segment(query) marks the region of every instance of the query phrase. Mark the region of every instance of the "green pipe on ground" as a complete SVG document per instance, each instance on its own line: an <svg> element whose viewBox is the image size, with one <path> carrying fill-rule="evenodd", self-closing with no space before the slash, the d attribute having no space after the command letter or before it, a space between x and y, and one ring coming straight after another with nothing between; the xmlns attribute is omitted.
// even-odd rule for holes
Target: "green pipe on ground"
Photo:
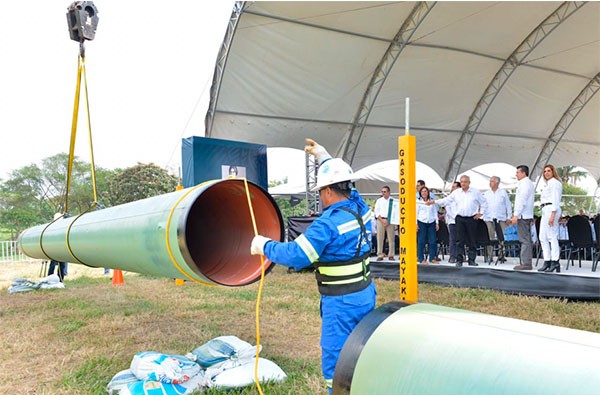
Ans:
<svg viewBox="0 0 600 395"><path fill-rule="evenodd" d="M400 302L393 302L379 307L362 320L349 337L342 350L335 372L333 394L372 395L410 394L415 395L437 394L528 395L600 394L600 334L421 303L410 305Z"/></svg>
<svg viewBox="0 0 600 395"><path fill-rule="evenodd" d="M186 279L204 283L228 286L239 286L252 283L261 277L261 262L258 256L250 256L249 251L254 232L244 181L239 179L209 181L194 187L84 214L79 217L60 218L56 221L27 229L19 237L20 248L27 255L33 258L79 263L94 267L102 267L172 278ZM276 204L269 194L255 184L248 182L249 189L259 234L282 241L284 229L281 214ZM266 261L266 272L272 267L272 262Z"/></svg>

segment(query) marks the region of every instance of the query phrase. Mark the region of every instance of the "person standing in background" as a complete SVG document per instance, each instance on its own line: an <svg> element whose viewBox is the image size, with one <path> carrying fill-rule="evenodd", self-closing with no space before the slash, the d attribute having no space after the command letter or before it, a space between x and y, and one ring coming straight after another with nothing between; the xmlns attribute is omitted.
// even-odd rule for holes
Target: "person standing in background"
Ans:
<svg viewBox="0 0 600 395"><path fill-rule="evenodd" d="M460 179L461 188L454 191L445 198L434 201L430 200L425 203L428 205L438 204L441 206L456 205L456 215L455 219L456 223L457 243L457 260L456 267L462 267L463 263L463 259L467 254L464 250L464 246L468 245L468 266L480 266L475 262L476 256L476 246L477 220L481 218L487 209L487 204L479 190L470 187L470 178L464 174Z"/></svg>
<svg viewBox="0 0 600 395"><path fill-rule="evenodd" d="M385 235L387 235L389 248L388 252L389 260L394 260L395 250L395 234L394 225L388 221L388 215L393 200L390 196L390 189L387 185L382 187L381 192L382 196L375 203L374 215L377 220L377 261L383 261L383 248Z"/></svg>
<svg viewBox="0 0 600 395"><path fill-rule="evenodd" d="M517 165L516 175L518 182L515 199L514 210L511 223L517 225L518 238L521 245L520 253L521 263L513 268L515 270L532 270L532 242L531 225L533 221L534 196L535 188L529 177L529 168L525 165Z"/></svg>
<svg viewBox="0 0 600 395"><path fill-rule="evenodd" d="M51 259L48 270L47 276L54 274L55 268L57 268L57 274L60 280L60 282L64 282L64 277L67 277L68 265L66 262L62 262ZM53 217L53 222L59 220L64 215L60 213L55 213Z"/></svg>
<svg viewBox="0 0 600 395"><path fill-rule="evenodd" d="M553 165L549 164L544 167L543 172L542 190L540 198L542 214L540 222L539 240L542 248L544 264L538 271L543 272L552 272L556 270L560 274L560 248L558 239L559 231L559 220L561 216L561 212L560 203L562 199L562 184L556 170Z"/></svg>
<svg viewBox="0 0 600 395"><path fill-rule="evenodd" d="M456 263L457 252L456 235L455 219L456 213L456 208L455 204L449 204L445 207L446 211L446 223L448 227L449 241L449 263ZM452 183L451 191L455 191L456 189L460 188L460 183L456 181Z"/></svg>
<svg viewBox="0 0 600 395"><path fill-rule="evenodd" d="M419 192L421 196L417 201L416 210L417 208L417 245L418 261L422 264L427 264L424 254L425 245L428 244L429 254L429 262L432 264L438 264L437 255L437 237L436 233L439 228L437 209L437 205L431 205L427 206L426 204L430 199L430 190L424 185Z"/></svg>
<svg viewBox="0 0 600 395"><path fill-rule="evenodd" d="M497 238L499 244L498 259L501 262L506 261L504 254L504 231L509 222L508 220L512 213L512 209L508 193L503 189L499 189L500 182L500 178L496 176L492 176L489 180L490 190L486 191L484 195L488 208L483 218L487 227L490 240ZM487 246L487 255L489 263L493 262L493 250L491 245Z"/></svg>

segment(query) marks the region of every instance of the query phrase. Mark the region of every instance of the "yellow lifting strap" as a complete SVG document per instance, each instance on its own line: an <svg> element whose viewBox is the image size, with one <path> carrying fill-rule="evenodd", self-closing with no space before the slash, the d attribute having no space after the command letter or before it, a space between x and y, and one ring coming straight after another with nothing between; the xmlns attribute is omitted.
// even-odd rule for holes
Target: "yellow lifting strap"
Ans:
<svg viewBox="0 0 600 395"><path fill-rule="evenodd" d="M82 76L85 94L87 116L91 169L91 176L94 200L91 206L95 206L98 202L97 193L95 171L95 167L93 150L91 125L88 94L87 83L85 68L85 58L84 43L80 42L80 52L78 56L78 67L76 87L74 104L72 121L67 178L65 196L64 213L68 212L68 199L72 175L72 171L74 159L74 152L77 130L80 98L81 84Z"/></svg>

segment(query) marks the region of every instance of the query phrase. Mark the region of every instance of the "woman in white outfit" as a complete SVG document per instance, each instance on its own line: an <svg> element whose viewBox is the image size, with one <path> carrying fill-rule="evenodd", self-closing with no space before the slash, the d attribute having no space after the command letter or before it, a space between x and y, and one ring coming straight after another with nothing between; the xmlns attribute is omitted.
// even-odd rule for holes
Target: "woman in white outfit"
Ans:
<svg viewBox="0 0 600 395"><path fill-rule="evenodd" d="M542 212L542 216L540 222L540 230L539 239L542 249L544 261L544 266L537 271L544 272L552 272L556 270L560 274L560 266L559 262L560 254L560 248L558 239L559 231L559 220L561 216L561 212L560 203L562 199L562 183L553 165L548 164L544 167L543 174L543 181L542 190L540 198L540 207Z"/></svg>

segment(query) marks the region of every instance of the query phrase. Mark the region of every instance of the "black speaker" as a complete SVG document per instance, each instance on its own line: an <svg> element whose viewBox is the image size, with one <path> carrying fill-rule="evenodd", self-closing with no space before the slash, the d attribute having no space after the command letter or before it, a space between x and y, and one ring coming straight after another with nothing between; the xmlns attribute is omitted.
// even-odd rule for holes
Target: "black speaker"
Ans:
<svg viewBox="0 0 600 395"><path fill-rule="evenodd" d="M98 16L98 10L92 1L76 1L68 7L67 18L69 28L70 38L75 41L82 42L85 40L92 40L94 39L99 19Z"/></svg>

